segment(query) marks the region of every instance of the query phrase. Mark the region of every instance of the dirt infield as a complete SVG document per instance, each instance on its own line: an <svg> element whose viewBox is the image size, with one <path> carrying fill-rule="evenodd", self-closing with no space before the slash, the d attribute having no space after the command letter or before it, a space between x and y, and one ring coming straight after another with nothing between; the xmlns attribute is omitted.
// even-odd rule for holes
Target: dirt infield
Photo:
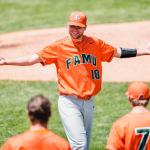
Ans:
<svg viewBox="0 0 150 150"><path fill-rule="evenodd" d="M44 47L50 43L67 35L68 34L66 28L61 28L57 29L48 29L28 31L19 32L4 34L0 35L0 57L12 57L26 55L36 52L40 50ZM150 40L150 21L143 22L129 23L113 24L93 25L88 26L86 33L88 35L94 36L98 37L107 42L115 46L145 48ZM110 63L103 63L103 81L114 81L118 82L135 81L150 81L150 56L141 56L137 58L123 59L115 59ZM0 66L0 80L57 80L57 77L54 65L43 67L39 64L32 66L28 67L6 66Z"/></svg>

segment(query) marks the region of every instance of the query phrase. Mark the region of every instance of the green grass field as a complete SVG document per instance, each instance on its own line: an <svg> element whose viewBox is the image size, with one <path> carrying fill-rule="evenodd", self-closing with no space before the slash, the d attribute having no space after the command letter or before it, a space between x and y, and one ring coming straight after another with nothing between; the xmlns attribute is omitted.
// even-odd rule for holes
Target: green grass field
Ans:
<svg viewBox="0 0 150 150"><path fill-rule="evenodd" d="M123 22L134 21L149 20L150 18L149 11L150 13L150 1L148 0L96 0L59 0L24 0L26 1L18 0L0 0L0 33L7 32L22 30L26 30L38 28L45 28L62 26L66 25L67 19L69 13L75 10L80 10L85 12L88 16L89 24L111 23L114 22Z"/></svg>
<svg viewBox="0 0 150 150"><path fill-rule="evenodd" d="M52 110L53 114L50 120L49 125L49 129L62 136L65 137L65 135L58 112L57 105L58 94L57 93L57 84L54 82L30 82L8 81L0 81L0 146L9 136L15 135L24 131L29 128L28 121L26 115L26 103L29 99L31 97L38 94L43 94L47 96L51 99L52 105ZM92 140L91 145L91 150L104 150L105 148L106 140L111 126L114 121L120 116L128 112L130 108L126 98L124 94L126 90L128 83L104 83L102 92L97 95L95 99L95 112L93 132Z"/></svg>

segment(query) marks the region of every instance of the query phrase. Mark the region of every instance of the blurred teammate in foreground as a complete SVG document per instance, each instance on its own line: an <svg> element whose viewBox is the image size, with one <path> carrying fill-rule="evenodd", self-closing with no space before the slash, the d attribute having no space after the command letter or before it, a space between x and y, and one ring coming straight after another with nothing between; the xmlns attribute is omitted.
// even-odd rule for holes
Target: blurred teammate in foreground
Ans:
<svg viewBox="0 0 150 150"><path fill-rule="evenodd" d="M42 96L44 95L39 95L30 99L30 100L27 105L28 116L30 121L30 129L27 131L21 134L15 136L8 139L5 144L1 147L1 150L71 150L70 146L66 140L59 136L48 130L48 121L50 116L51 118L51 104L48 99L49 98Z"/></svg>
<svg viewBox="0 0 150 150"><path fill-rule="evenodd" d="M147 84L146 84L142 82L134 82L129 85L127 93L126 93L128 97L129 102L132 108L132 111L117 120L113 125L111 129L106 148L108 150L150 150L150 112L146 107L148 104L150 97L150 90Z"/></svg>

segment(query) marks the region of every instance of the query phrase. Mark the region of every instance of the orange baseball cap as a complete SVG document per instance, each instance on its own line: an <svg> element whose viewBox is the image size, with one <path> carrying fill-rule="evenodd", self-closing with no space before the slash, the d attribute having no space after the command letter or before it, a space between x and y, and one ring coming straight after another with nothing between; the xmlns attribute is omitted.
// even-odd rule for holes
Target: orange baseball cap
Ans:
<svg viewBox="0 0 150 150"><path fill-rule="evenodd" d="M86 15L82 12L76 11L77 12L72 12L69 17L68 20L68 25L73 25L81 27L86 27L87 19Z"/></svg>
<svg viewBox="0 0 150 150"><path fill-rule="evenodd" d="M150 90L147 84L143 82L134 82L130 84L128 88L128 92L127 90L126 95L131 97L132 98L137 100L142 99L146 99L150 98Z"/></svg>

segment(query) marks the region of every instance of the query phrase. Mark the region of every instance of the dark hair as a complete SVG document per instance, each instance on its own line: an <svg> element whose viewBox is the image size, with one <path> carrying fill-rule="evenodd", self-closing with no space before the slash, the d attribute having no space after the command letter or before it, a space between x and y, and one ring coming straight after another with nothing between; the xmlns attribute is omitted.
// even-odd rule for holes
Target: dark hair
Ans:
<svg viewBox="0 0 150 150"><path fill-rule="evenodd" d="M51 104L48 98L42 95L39 95L32 97L27 104L27 108L29 117L32 123L37 122L37 121L41 123L47 123L49 119L49 118L51 115Z"/></svg>
<svg viewBox="0 0 150 150"><path fill-rule="evenodd" d="M146 107L148 105L149 101L148 99L146 100L133 100L129 101L131 102L133 106L142 106Z"/></svg>

